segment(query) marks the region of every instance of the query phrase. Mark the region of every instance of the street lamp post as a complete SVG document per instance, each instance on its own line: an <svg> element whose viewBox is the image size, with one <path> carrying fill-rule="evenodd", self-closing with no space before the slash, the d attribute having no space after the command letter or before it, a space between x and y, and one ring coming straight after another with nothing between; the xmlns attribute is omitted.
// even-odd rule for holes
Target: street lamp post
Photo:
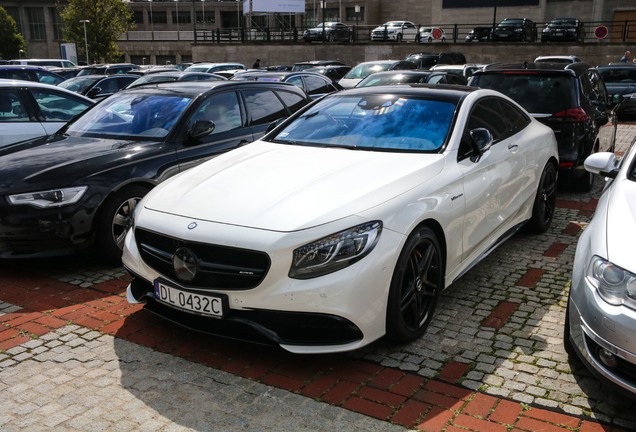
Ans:
<svg viewBox="0 0 636 432"><path fill-rule="evenodd" d="M179 41L179 13L178 6L179 0L174 0L176 5L176 12L177 30L177 38Z"/></svg>
<svg viewBox="0 0 636 432"><path fill-rule="evenodd" d="M150 4L150 14L151 32L151 39L154 40L154 26L153 13L152 4L152 0L149 0Z"/></svg>
<svg viewBox="0 0 636 432"><path fill-rule="evenodd" d="M19 59L23 58L22 57L23 52L24 54L24 50L20 49L19 52Z"/></svg>
<svg viewBox="0 0 636 432"><path fill-rule="evenodd" d="M89 61L88 46L87 41L87 33L86 24L90 22L89 20L81 20L78 22L83 23L84 30L85 48L86 60L86 64L88 65L90 64Z"/></svg>

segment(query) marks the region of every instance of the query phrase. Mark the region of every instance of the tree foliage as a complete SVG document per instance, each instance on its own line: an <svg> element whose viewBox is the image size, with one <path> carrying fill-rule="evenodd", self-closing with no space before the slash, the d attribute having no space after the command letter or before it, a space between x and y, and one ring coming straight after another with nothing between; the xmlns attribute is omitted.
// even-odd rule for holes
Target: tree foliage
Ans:
<svg viewBox="0 0 636 432"><path fill-rule="evenodd" d="M122 54L117 47L116 42L119 36L132 26L132 12L122 0L70 0L66 1L58 0L57 6L63 21L63 33L65 42L75 42L78 53L78 59L85 59L84 25L80 20L89 20L86 24L86 41L88 45L88 57L90 62L113 62L118 60Z"/></svg>
<svg viewBox="0 0 636 432"><path fill-rule="evenodd" d="M23 36L18 31L18 27L14 19L10 16L8 14L4 8L0 7L0 59L11 59L20 57L20 50L25 50L26 45Z"/></svg>

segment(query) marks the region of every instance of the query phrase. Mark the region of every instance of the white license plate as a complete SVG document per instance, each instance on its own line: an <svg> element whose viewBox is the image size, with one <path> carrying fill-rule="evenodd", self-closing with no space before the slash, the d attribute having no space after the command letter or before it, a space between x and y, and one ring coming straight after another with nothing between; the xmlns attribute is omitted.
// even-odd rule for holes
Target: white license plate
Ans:
<svg viewBox="0 0 636 432"><path fill-rule="evenodd" d="M216 318L222 318L224 314L222 298L217 296L202 295L188 292L173 287L159 281L154 282L155 297L160 301L181 309L192 312Z"/></svg>
<svg viewBox="0 0 636 432"><path fill-rule="evenodd" d="M556 35L554 36L560 36L558 37L563 36L563 33L558 32L554 34Z"/></svg>

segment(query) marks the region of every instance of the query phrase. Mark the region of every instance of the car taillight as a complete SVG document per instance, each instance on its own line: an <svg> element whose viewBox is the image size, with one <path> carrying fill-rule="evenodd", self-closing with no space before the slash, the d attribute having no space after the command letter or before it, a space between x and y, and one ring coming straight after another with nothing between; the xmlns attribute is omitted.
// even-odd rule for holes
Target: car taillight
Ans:
<svg viewBox="0 0 636 432"><path fill-rule="evenodd" d="M555 113L552 117L555 120L573 122L586 122L589 118L585 111L579 108L575 109L569 109Z"/></svg>

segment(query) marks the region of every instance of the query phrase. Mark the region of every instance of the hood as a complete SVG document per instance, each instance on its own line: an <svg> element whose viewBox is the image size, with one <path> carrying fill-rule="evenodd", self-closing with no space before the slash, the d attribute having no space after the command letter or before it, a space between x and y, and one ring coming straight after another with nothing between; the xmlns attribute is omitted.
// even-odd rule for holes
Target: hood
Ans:
<svg viewBox="0 0 636 432"><path fill-rule="evenodd" d="M132 154L140 154L157 148L157 142L67 136L61 135L54 135L47 138L42 138L23 142L0 149L0 190L5 194L37 189L41 187L60 186L76 184L76 179L81 179L102 171L111 166L121 165L124 157L128 161Z"/></svg>
<svg viewBox="0 0 636 432"><path fill-rule="evenodd" d="M606 225L607 235L607 243L608 259L615 264L636 273L636 268L633 257L633 246L636 241L636 201L634 198L636 195L636 182L631 180L623 179L621 180L616 180L611 190L611 194L608 200Z"/></svg>
<svg viewBox="0 0 636 432"><path fill-rule="evenodd" d="M285 145L259 141L225 154L192 169L158 186L146 199L144 208L199 220L284 232L300 230L324 224L365 211L391 199L438 175L443 170L443 154L392 153Z"/></svg>

